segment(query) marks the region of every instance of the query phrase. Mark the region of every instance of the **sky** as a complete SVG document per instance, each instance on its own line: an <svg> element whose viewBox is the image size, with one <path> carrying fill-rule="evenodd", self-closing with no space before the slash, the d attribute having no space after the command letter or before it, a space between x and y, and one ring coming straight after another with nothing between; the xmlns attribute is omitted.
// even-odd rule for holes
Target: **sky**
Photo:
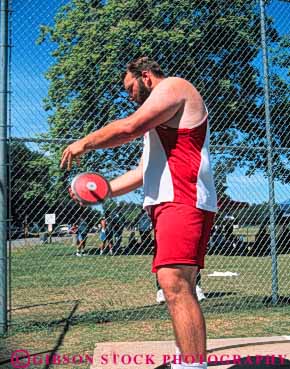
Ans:
<svg viewBox="0 0 290 369"><path fill-rule="evenodd" d="M44 110L42 100L47 95L48 83L44 77L49 65L53 64L53 58L49 55L53 48L52 44L46 43L37 47L35 41L39 34L39 25L44 24L52 24L54 15L59 6L65 4L68 0L13 0L13 7L12 29L13 39L11 79L12 86L11 111L12 136L33 138L42 133L47 131L47 114ZM250 177L246 177L242 169L238 169L232 174L228 175L227 181L228 187L228 193L234 200L245 201L252 203L260 203L268 200L268 180L260 173ZM266 12L276 20L275 25L281 34L289 33L290 15L290 2L273 1ZM275 188L276 202L282 202L290 197L290 186L275 182Z"/></svg>

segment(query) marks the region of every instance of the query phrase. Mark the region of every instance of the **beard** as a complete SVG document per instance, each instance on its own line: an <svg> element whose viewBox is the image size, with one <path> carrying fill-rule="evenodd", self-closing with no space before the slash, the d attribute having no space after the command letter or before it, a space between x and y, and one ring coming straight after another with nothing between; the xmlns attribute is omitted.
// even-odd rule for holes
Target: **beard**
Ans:
<svg viewBox="0 0 290 369"><path fill-rule="evenodd" d="M136 102L140 105L142 105L146 100L149 96L152 90L152 89L146 87L144 83L140 77L138 80L138 92Z"/></svg>

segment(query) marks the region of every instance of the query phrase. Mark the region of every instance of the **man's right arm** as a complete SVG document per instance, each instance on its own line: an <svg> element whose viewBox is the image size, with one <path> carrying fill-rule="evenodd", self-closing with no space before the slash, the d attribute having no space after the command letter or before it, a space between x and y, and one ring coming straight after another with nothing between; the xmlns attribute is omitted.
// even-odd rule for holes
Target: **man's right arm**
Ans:
<svg viewBox="0 0 290 369"><path fill-rule="evenodd" d="M120 196L135 190L143 185L143 157L141 157L141 159L137 168L129 171L123 175L116 178L110 181L111 193L111 197L113 197Z"/></svg>

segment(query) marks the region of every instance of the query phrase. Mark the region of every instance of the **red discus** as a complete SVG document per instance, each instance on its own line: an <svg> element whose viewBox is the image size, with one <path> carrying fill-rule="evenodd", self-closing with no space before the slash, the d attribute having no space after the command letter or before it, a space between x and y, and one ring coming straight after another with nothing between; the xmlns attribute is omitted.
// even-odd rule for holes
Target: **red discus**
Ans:
<svg viewBox="0 0 290 369"><path fill-rule="evenodd" d="M75 197L80 202L84 205L94 205L105 200L109 196L110 192L110 186L108 181L104 177L99 174L91 172L87 172L78 175L73 179L70 190Z"/></svg>

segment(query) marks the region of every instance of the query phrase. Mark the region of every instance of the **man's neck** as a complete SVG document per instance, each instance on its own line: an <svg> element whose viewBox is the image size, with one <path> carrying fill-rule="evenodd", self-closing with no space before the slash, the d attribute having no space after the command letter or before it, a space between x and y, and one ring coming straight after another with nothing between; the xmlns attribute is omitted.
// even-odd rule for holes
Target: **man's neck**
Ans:
<svg viewBox="0 0 290 369"><path fill-rule="evenodd" d="M161 82L166 78L164 77L160 77L162 78L156 77L155 76L152 80L152 89L153 89Z"/></svg>

